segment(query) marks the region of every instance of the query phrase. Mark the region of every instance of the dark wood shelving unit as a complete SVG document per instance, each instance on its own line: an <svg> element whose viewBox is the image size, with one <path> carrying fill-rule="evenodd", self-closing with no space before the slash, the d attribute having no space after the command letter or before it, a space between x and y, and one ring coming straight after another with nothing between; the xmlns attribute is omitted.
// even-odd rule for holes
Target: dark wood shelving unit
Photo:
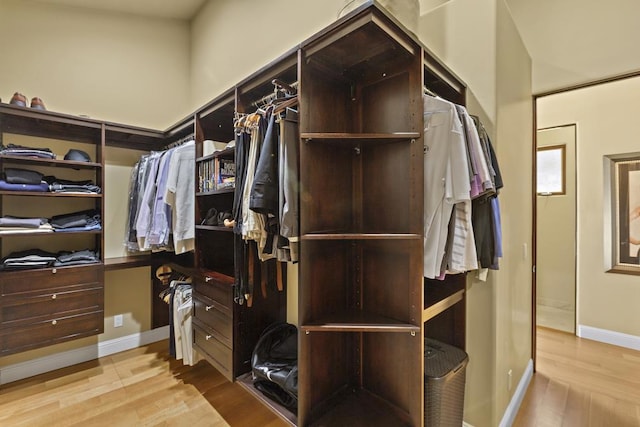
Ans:
<svg viewBox="0 0 640 427"><path fill-rule="evenodd" d="M196 143L195 230L196 248L192 259L180 264L151 255L108 258L93 268L64 269L64 280L53 274L54 283L63 287L94 281L103 286L105 271L165 263L182 275L192 277L194 289L194 347L230 380L237 381L292 426L422 426L424 421L423 336L465 348L466 276L449 276L442 281L423 280L423 205L424 187L422 86L464 106L466 86L376 2L371 0L280 56L165 131L154 130L57 113L0 104L2 132L96 144L98 156L93 164L0 158L0 162L71 168L95 169L100 186L104 183L104 147L117 147L145 151L160 150L172 142L193 134ZM258 100L274 92L273 79L299 84L297 98L289 103L297 106L299 125L300 241L298 318L299 332L299 406L295 413L269 400L251 385L250 355L263 329L273 321L286 319L286 298L283 292L270 293L267 300L256 290L251 306L234 304L234 240L238 237L227 227L200 225L211 207L219 212L232 210L235 187L199 192L197 165L220 158L235 159L235 148L204 155L204 140L227 142L235 139L234 120L236 114L253 113ZM103 211L103 195L0 192L0 196L92 197ZM97 309L85 327L83 334L101 333L103 312ZM0 274L0 286L11 286L10 275ZM252 277L258 289L262 279L259 266ZM104 234L96 233L97 244L104 254ZM3 329L0 338L9 337L15 330ZM35 277L51 272L28 272Z"/></svg>

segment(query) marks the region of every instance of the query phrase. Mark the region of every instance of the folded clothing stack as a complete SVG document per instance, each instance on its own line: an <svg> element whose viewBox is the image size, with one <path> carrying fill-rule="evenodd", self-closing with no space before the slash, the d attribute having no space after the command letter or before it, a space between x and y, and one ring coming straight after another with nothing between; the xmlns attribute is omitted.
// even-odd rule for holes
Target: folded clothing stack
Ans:
<svg viewBox="0 0 640 427"><path fill-rule="evenodd" d="M29 249L29 250L14 252L1 260L0 266L0 270L17 270L28 269L45 268L50 266L57 260L57 254L52 253L37 249Z"/></svg>
<svg viewBox="0 0 640 427"><path fill-rule="evenodd" d="M54 176L44 176L43 179L48 185L48 190L52 192L61 193L70 193L93 194L101 194L101 188L93 183L93 181L89 180L74 181L61 179Z"/></svg>
<svg viewBox="0 0 640 427"><path fill-rule="evenodd" d="M54 176L45 176L37 171L27 169L15 168L5 168L0 178L0 190L13 191L46 192L85 194L100 194L102 189L90 180L81 180L77 181L61 179Z"/></svg>
<svg viewBox="0 0 640 427"><path fill-rule="evenodd" d="M56 260L54 261L53 266L57 267L77 265L90 264L100 262L99 256L97 252L88 249L84 250L69 252L60 252Z"/></svg>
<svg viewBox="0 0 640 427"><path fill-rule="evenodd" d="M53 216L50 221L51 225L56 232L71 232L82 231L101 230L101 215L99 211L94 209L67 214Z"/></svg>
<svg viewBox="0 0 640 427"><path fill-rule="evenodd" d="M99 263L100 261L99 252L90 250L67 251L56 253L47 252L39 249L30 249L24 251L14 252L0 260L0 271L6 271L32 269L69 266Z"/></svg>
<svg viewBox="0 0 640 427"><path fill-rule="evenodd" d="M39 172L31 170L16 168L5 168L0 179L0 190L11 191L20 191L43 192L49 191L49 185L43 180L44 176Z"/></svg>
<svg viewBox="0 0 640 427"><path fill-rule="evenodd" d="M55 159L56 155L48 148L35 148L29 147L13 144L9 144L5 146L0 143L0 155L6 155L22 157L34 157L48 159Z"/></svg>
<svg viewBox="0 0 640 427"><path fill-rule="evenodd" d="M47 218L32 218L9 216L0 217L0 235L4 234L23 233L44 232L42 233L53 232L53 228Z"/></svg>
<svg viewBox="0 0 640 427"><path fill-rule="evenodd" d="M91 209L72 213L53 216L51 219L43 218L39 218L8 216L0 217L0 235L7 234L23 233L46 232L77 232L97 230L101 230L101 215L99 211L95 209Z"/></svg>

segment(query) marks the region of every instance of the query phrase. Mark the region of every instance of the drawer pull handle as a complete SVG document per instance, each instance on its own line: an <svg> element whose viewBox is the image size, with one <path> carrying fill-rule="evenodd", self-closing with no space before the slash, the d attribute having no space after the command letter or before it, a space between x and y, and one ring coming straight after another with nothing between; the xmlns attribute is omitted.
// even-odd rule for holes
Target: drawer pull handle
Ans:
<svg viewBox="0 0 640 427"><path fill-rule="evenodd" d="M214 306L206 306L205 309L207 312L211 310L213 307Z"/></svg>
<svg viewBox="0 0 640 427"><path fill-rule="evenodd" d="M206 341L210 340L212 337L212 335L206 335L205 338Z"/></svg>
<svg viewBox="0 0 640 427"><path fill-rule="evenodd" d="M54 294L50 297L54 300L58 297L56 296L58 295Z"/></svg>
<svg viewBox="0 0 640 427"><path fill-rule="evenodd" d="M207 282L207 283L211 281L213 279L210 277L205 277L205 282Z"/></svg>
<svg viewBox="0 0 640 427"><path fill-rule="evenodd" d="M57 269L55 268L52 269L52 274L56 274L57 273Z"/></svg>
<svg viewBox="0 0 640 427"><path fill-rule="evenodd" d="M55 326L57 324L57 320L54 320L50 323Z"/></svg>

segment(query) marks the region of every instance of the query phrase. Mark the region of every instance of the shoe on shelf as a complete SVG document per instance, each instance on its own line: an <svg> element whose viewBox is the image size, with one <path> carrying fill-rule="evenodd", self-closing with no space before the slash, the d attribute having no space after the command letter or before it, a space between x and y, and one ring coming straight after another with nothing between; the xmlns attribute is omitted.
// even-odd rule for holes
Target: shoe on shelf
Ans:
<svg viewBox="0 0 640 427"><path fill-rule="evenodd" d="M31 108L41 110L46 110L46 108L43 102L40 98L36 97L33 97L31 101Z"/></svg>
<svg viewBox="0 0 640 427"><path fill-rule="evenodd" d="M24 95L16 91L10 101L10 104L19 106L24 107L26 107L27 99Z"/></svg>

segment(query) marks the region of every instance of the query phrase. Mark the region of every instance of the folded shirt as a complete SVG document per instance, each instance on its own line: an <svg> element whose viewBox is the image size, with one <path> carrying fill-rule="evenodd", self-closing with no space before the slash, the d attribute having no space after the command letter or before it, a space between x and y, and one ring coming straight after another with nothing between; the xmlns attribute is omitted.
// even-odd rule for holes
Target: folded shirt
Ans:
<svg viewBox="0 0 640 427"><path fill-rule="evenodd" d="M18 270L44 268L53 266L58 267L99 263L100 259L99 252L86 249L87 250L60 252L56 254L38 249L30 249L25 251L13 252L0 261L0 271Z"/></svg>
<svg viewBox="0 0 640 427"><path fill-rule="evenodd" d="M52 253L37 249L29 249L29 250L14 252L0 260L0 270L16 270L21 269L44 268L53 264L57 258L57 254Z"/></svg>
<svg viewBox="0 0 640 427"><path fill-rule="evenodd" d="M0 145L0 155L7 155L23 157L33 157L51 159L55 159L56 155L48 148L35 148L17 145L15 144L9 144L6 146Z"/></svg>
<svg viewBox="0 0 640 427"><path fill-rule="evenodd" d="M37 192L49 192L49 186L46 182L42 182L39 184L13 184L9 183L2 179L0 179L0 191L14 191Z"/></svg>
<svg viewBox="0 0 640 427"><path fill-rule="evenodd" d="M4 168L4 178L7 183L16 184L39 184L42 182L44 175L39 172L31 170L18 168Z"/></svg>
<svg viewBox="0 0 640 427"><path fill-rule="evenodd" d="M83 226L73 227L61 228L57 228L53 231L60 233L61 232L75 232L86 231L101 230L101 224L97 223L98 224L90 224Z"/></svg>
<svg viewBox="0 0 640 427"><path fill-rule="evenodd" d="M98 253L94 251L86 249L88 250L83 250L71 252L61 252L53 264L55 266L61 266L80 265L87 264L96 263L100 261Z"/></svg>
<svg viewBox="0 0 640 427"><path fill-rule="evenodd" d="M89 180L76 181L60 179L53 176L44 176L43 180L49 184L49 190L53 192L75 193L90 194L101 194L101 188Z"/></svg>
<svg viewBox="0 0 640 427"><path fill-rule="evenodd" d="M0 226L0 235L12 234L29 233L45 233L54 231L52 226L48 223L39 226L38 228L20 227L4 227Z"/></svg>
<svg viewBox="0 0 640 427"><path fill-rule="evenodd" d="M81 227L99 225L101 221L101 217L99 211L94 209L86 210L72 213L53 216L50 221L51 224L56 230L61 229Z"/></svg>
<svg viewBox="0 0 640 427"><path fill-rule="evenodd" d="M44 224L48 224L48 220L45 218L36 218L20 217L8 216L0 217L0 227L12 227L33 228L37 228Z"/></svg>

